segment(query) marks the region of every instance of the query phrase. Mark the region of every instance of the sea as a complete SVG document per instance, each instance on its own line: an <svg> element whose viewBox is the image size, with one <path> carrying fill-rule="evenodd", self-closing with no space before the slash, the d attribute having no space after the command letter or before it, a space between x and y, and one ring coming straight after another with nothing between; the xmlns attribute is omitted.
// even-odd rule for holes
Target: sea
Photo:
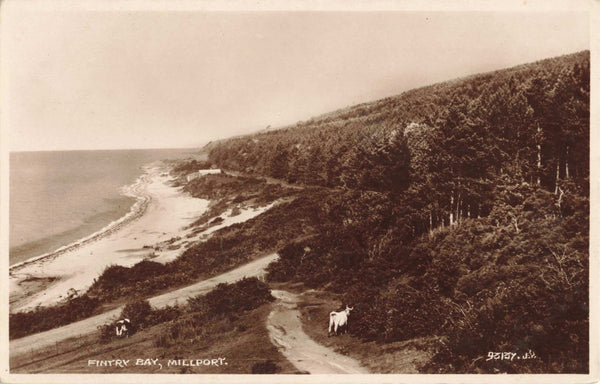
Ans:
<svg viewBox="0 0 600 384"><path fill-rule="evenodd" d="M9 157L10 162L9 171L10 197L9 208L9 263L12 265L53 251L98 231L127 214L136 200L132 197L124 195L124 187L131 185L143 174L143 166L156 161L168 159L198 158L198 149L142 149L136 150L42 151L38 152L10 152Z"/></svg>

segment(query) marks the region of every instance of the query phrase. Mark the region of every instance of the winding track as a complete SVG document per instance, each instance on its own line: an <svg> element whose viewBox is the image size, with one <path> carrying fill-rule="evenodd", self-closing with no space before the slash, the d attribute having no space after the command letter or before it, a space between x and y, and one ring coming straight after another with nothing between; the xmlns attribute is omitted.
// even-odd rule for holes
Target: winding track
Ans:
<svg viewBox="0 0 600 384"><path fill-rule="evenodd" d="M43 348L64 340L86 334L96 332L98 327L117 319L123 308L122 306L113 310L76 322L54 329L10 341L9 350L12 357L37 349ZM266 266L278 258L278 254L272 254L256 260L230 271L214 277L168 293L153 297L148 300L153 307L159 308L185 300L190 297L207 293L220 283L231 283L246 277L260 276L264 275Z"/></svg>
<svg viewBox="0 0 600 384"><path fill-rule="evenodd" d="M300 312L297 308L297 295L286 291L272 290L272 294L278 300L268 318L267 323L267 328L272 341L289 361L299 370L313 374L338 374L342 373L357 374L368 374L368 370L360 366L358 362L351 358L337 353L317 343L304 333L300 319Z"/></svg>

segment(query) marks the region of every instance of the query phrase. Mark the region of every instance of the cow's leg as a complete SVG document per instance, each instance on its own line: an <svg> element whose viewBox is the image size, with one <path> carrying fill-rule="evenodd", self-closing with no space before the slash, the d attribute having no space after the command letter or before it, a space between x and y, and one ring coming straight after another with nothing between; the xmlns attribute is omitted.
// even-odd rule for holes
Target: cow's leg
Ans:
<svg viewBox="0 0 600 384"><path fill-rule="evenodd" d="M336 314L332 314L334 315L330 315L330 328L329 332L333 332L334 336L335 335L337 331L338 321Z"/></svg>

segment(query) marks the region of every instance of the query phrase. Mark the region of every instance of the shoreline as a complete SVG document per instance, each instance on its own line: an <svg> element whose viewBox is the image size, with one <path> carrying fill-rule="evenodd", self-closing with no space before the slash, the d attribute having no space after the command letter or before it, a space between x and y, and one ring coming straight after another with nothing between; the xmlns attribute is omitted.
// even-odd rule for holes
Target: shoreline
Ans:
<svg viewBox="0 0 600 384"><path fill-rule="evenodd" d="M211 201L193 197L179 186L173 185L171 176L166 172L168 164L155 162L144 167L145 173L134 183L123 188L123 193L138 198L128 214L111 223L101 230L53 252L36 257L9 268L9 313L30 311L38 307L52 306L85 293L106 268L115 265L130 267L144 260L165 264L177 258L194 243L205 241L221 228L247 221L272 208L278 201L263 205L233 206L214 217L222 219L216 224L201 229L190 225L209 210Z"/></svg>
<svg viewBox="0 0 600 384"><path fill-rule="evenodd" d="M147 178L149 178L147 166L143 166L143 175L140 175L133 184L122 187L122 195L132 197L136 199L126 214L118 219L111 222L99 230L89 235L49 252L28 259L9 266L9 275L15 271L29 264L47 259L51 259L59 256L64 253L72 251L92 242L99 240L117 231L126 225L142 216L145 212L152 198L148 195L144 195L140 193L141 188L140 184L148 182Z"/></svg>
<svg viewBox="0 0 600 384"><path fill-rule="evenodd" d="M132 184L122 187L122 194L136 198L128 213L107 225L100 230L51 252L34 257L9 267L9 294L10 312L25 311L33 309L38 306L54 305L66 299L69 291L74 290L79 294L84 293L105 268L111 265L120 265L128 267L144 259L161 259L154 253L154 245L178 236L184 237L187 232L185 228L206 211L209 201L192 197L169 184L171 178L165 172L168 165L162 162L154 162L143 166L144 173Z"/></svg>

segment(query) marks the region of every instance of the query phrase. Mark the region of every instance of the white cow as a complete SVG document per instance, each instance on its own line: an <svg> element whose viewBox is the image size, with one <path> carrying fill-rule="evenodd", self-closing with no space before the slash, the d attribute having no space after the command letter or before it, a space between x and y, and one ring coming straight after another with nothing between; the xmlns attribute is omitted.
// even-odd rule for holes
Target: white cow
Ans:
<svg viewBox="0 0 600 384"><path fill-rule="evenodd" d="M131 325L129 319L125 318L125 319L117 321L116 324L116 335L119 337L128 337L130 332Z"/></svg>
<svg viewBox="0 0 600 384"><path fill-rule="evenodd" d="M328 332L328 336L330 336L333 328L334 335L338 335L343 332L343 333L347 333L348 321L348 317L353 307L346 306L346 309L340 312L336 312L334 311L330 313L329 327Z"/></svg>

